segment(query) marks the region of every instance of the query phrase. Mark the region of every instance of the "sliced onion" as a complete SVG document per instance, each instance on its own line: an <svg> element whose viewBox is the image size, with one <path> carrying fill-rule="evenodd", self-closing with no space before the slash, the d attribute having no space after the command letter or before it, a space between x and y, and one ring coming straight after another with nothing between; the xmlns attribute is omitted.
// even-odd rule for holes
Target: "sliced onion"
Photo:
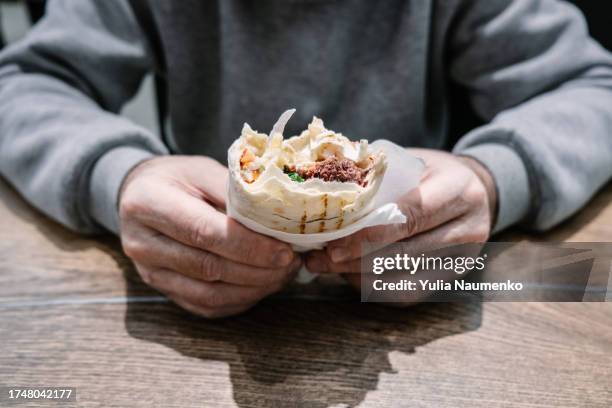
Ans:
<svg viewBox="0 0 612 408"><path fill-rule="evenodd" d="M284 129L287 123L296 110L297 109L291 109L287 110L282 114L274 125L269 135L269 139L271 139L273 135L277 133L281 135L282 137L284 130Z"/></svg>

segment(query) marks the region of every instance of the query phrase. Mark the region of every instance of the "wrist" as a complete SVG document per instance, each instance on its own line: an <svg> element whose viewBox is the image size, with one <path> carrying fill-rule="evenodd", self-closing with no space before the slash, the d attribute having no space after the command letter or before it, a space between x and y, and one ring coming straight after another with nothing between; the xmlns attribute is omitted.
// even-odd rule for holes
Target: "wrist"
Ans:
<svg viewBox="0 0 612 408"><path fill-rule="evenodd" d="M488 169L495 182L497 201L496 219L492 233L494 234L523 221L529 213L532 199L529 178L526 164L519 152L513 148L503 144L490 142L469 146L460 145L455 147L455 154L472 157Z"/></svg>
<svg viewBox="0 0 612 408"><path fill-rule="evenodd" d="M92 170L89 187L89 212L96 222L115 234L119 233L119 222L118 205L121 187L125 182L126 177L135 166L155 156L152 152L137 147L125 146L121 146L110 150L98 159Z"/></svg>
<svg viewBox="0 0 612 408"><path fill-rule="evenodd" d="M475 174L482 184L486 192L491 222L491 228L495 225L498 211L498 204L497 189L494 177L486 166L476 159L470 156L457 155L457 158Z"/></svg>
<svg viewBox="0 0 612 408"><path fill-rule="evenodd" d="M119 211L122 197L126 189L137 176L155 160L159 156L151 156L153 157L148 157L137 163L127 171L122 180L119 187L116 203L115 203L117 211Z"/></svg>

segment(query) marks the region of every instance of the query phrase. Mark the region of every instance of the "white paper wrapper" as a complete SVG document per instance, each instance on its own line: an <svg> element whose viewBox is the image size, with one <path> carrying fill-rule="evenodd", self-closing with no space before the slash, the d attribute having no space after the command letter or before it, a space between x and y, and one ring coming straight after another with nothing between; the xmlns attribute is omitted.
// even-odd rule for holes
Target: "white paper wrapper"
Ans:
<svg viewBox="0 0 612 408"><path fill-rule="evenodd" d="M374 198L375 202L374 209L370 213L359 220L338 230L329 232L305 234L289 233L272 229L243 216L234 209L231 196L227 196L227 212L229 216L235 219L251 230L291 244L295 251L300 252L324 248L328 242L350 235L366 227L406 222L406 218L395 202L402 196L417 186L419 182L425 167L423 161L407 152L405 148L387 140L377 140L371 144L372 151L382 150L386 155L388 167L379 190ZM316 276L303 269L298 276L298 281L305 283L310 281Z"/></svg>

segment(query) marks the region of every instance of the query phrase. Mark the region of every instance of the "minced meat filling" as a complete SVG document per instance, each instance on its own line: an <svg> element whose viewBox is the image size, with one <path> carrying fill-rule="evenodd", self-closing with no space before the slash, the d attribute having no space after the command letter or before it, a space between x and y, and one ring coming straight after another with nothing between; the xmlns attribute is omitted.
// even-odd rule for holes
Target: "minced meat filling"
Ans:
<svg viewBox="0 0 612 408"><path fill-rule="evenodd" d="M369 170L362 169L355 164L352 160L346 159L340 159L335 156L331 156L324 160L316 163L313 166L296 169L289 169L290 171L294 171L305 180L311 178L318 178L327 181L353 182L364 186L364 180Z"/></svg>

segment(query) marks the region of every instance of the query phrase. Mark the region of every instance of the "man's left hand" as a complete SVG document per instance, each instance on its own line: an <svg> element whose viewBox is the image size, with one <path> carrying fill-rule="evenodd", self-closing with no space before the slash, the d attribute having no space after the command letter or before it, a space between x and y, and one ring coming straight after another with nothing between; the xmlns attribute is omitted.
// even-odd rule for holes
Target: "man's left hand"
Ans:
<svg viewBox="0 0 612 408"><path fill-rule="evenodd" d="M366 228L350 236L331 242L325 250L310 252L306 259L306 265L312 272L341 274L355 287L360 288L360 260L363 243L371 243L372 248L379 248L397 241L403 241L407 247L419 252L455 244L484 242L488 239L493 225L496 205L496 192L494 182L488 170L475 159L430 149L408 149L411 153L425 160L426 169L419 186L398 200L398 205L407 218L405 223Z"/></svg>

